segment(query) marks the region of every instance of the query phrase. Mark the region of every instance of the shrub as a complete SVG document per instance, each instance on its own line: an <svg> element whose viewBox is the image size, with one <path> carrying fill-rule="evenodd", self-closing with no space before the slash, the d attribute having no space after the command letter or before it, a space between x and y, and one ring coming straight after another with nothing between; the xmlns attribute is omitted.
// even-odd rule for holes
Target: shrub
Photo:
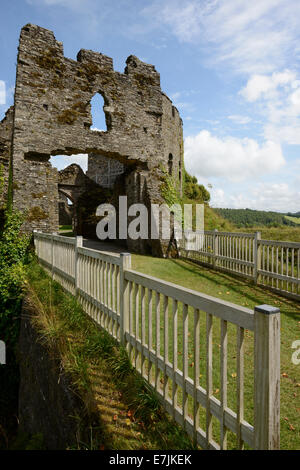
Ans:
<svg viewBox="0 0 300 470"><path fill-rule="evenodd" d="M18 339L19 330L21 305L25 278L25 266L27 259L29 240L28 236L20 234L20 229L22 222L22 217L17 213L7 213L6 211L5 216L4 227L0 236L0 339L4 341L6 345L6 365L0 367L0 429L4 430L7 436L7 441L14 433L17 422L14 416L16 413L18 401L19 371L16 356L16 346ZM3 446L0 434L0 448ZM3 444L6 446L7 442Z"/></svg>
<svg viewBox="0 0 300 470"><path fill-rule="evenodd" d="M201 184L202 185L199 185L196 177L189 175L185 170L184 187L184 193L187 198L198 201L199 202L209 202L210 198L210 194L208 190Z"/></svg>

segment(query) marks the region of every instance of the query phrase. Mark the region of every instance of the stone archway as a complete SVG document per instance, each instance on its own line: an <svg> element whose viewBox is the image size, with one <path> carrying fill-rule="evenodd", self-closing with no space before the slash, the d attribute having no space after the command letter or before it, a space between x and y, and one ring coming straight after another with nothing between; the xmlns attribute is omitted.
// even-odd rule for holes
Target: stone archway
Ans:
<svg viewBox="0 0 300 470"><path fill-rule="evenodd" d="M131 168L125 179L125 190L131 203L142 202L148 205L154 203L165 203L160 189L163 170L167 172L169 153L173 155L173 177L178 180L178 167L183 158L182 122L178 111L160 88L160 77L154 66L143 62L133 55L127 58L124 73L114 71L112 59L102 54L88 50L80 50L75 61L64 56L62 43L56 40L52 32L36 25L28 24L21 29L17 67L17 75L14 104L14 120L10 127L12 138L13 202L15 209L29 213L23 228L28 231L35 229L52 232L58 230L58 185L67 185L59 180L60 176L49 162L50 156L95 153L115 160ZM92 131L91 100L98 92L103 96L107 131ZM168 241L161 240L151 243L153 253L160 255L167 251ZM142 194L137 187L133 187L130 182L143 179L146 192ZM143 243L137 244L128 239L128 248L143 251ZM71 190L75 200L80 192L80 185L74 184ZM2 120L0 124L0 138L4 130L5 124ZM33 192L40 197L32 197Z"/></svg>
<svg viewBox="0 0 300 470"><path fill-rule="evenodd" d="M71 207L68 202L70 199L63 191L59 190L58 189L59 197L59 208L58 206L59 214L59 226L72 226L73 228L73 221L74 205L73 200Z"/></svg>

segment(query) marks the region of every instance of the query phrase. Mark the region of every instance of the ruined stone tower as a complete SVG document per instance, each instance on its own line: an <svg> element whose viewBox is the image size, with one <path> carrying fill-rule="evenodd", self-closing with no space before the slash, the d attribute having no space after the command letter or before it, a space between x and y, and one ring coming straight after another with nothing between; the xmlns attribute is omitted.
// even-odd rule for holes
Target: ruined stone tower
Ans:
<svg viewBox="0 0 300 470"><path fill-rule="evenodd" d="M89 178L96 180L93 174L97 167L102 167L104 158L111 169L122 169L124 191L128 198L128 204L143 202L148 205L152 203L162 203L161 188L163 171L172 175L180 192L181 186L181 174L183 163L182 121L177 110L160 88L160 77L154 67L141 61L135 56L128 56L124 73L114 72L112 59L102 54L88 50L80 50L75 61L64 57L63 45L56 40L52 32L35 25L27 24L21 31L18 56L14 107L0 124L0 159L6 162L5 169L7 174L8 153L11 153L13 180L13 204L16 209L26 212L27 218L24 226L26 230L38 229L52 232L58 230L58 173L48 160L54 155L90 154ZM94 131L90 129L92 122L90 101L97 92L103 96L107 131ZM145 251L144 240L128 240L128 249ZM159 241L150 242L152 254L162 254L165 246Z"/></svg>

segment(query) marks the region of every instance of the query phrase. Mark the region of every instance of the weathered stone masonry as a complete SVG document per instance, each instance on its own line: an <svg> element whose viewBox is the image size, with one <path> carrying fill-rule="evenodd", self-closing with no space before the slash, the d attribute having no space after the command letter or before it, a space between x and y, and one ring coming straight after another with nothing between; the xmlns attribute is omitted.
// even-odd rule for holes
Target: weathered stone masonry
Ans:
<svg viewBox="0 0 300 470"><path fill-rule="evenodd" d="M13 200L15 208L28 211L28 216L24 229L29 230L35 228L47 231L58 231L58 172L49 164L50 155L70 155L80 153L98 154L120 161L126 167L125 190L130 202L163 203L160 191L162 168L171 173L180 188L181 184L180 175L183 159L182 123L178 111L160 88L160 77L153 66L142 62L135 56L128 56L124 73L114 72L112 59L100 53L81 49L77 56L77 61L64 57L62 43L56 41L53 32L28 23L21 31L17 66L12 143L13 179L14 183ZM90 101L97 92L103 95L107 132L89 130L92 123ZM143 251L143 241L128 241L128 248ZM153 253L162 254L164 250L163 246L154 242ZM0 155L3 131L5 120L0 123ZM11 110L6 118L11 119Z"/></svg>
<svg viewBox="0 0 300 470"><path fill-rule="evenodd" d="M11 146L13 127L13 113L14 109L12 107L7 110L4 119L0 123L0 210L6 202L7 196L8 187L9 171L9 167L11 151Z"/></svg>

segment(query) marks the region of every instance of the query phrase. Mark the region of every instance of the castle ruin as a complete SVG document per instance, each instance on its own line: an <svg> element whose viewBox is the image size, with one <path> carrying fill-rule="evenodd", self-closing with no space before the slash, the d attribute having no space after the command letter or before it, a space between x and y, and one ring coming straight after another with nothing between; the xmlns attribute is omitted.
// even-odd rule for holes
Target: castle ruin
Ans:
<svg viewBox="0 0 300 470"><path fill-rule="evenodd" d="M82 194L88 194L89 187L94 184L111 190L115 201L118 195L127 195L129 205L142 201L148 208L151 203L162 204L164 200L161 193L162 180L166 173L172 176L179 194L182 188L183 148L182 121L176 108L160 88L160 77L154 66L143 62L133 55L128 57L124 73L114 72L112 59L100 53L81 49L75 60L64 57L63 45L55 39L53 32L28 23L21 31L18 54L14 103L0 124L0 161L4 174L4 184L1 197L3 202L7 198L9 186L12 193L14 208L27 214L23 229L29 231L36 229L49 232L58 232L59 220L59 193L76 202ZM51 166L50 159L53 155L90 154L87 175L73 165L60 172ZM97 93L103 97L107 131L92 131L91 100ZM147 252L160 256L165 253L167 243L161 240L128 240L127 248L134 251Z"/></svg>

